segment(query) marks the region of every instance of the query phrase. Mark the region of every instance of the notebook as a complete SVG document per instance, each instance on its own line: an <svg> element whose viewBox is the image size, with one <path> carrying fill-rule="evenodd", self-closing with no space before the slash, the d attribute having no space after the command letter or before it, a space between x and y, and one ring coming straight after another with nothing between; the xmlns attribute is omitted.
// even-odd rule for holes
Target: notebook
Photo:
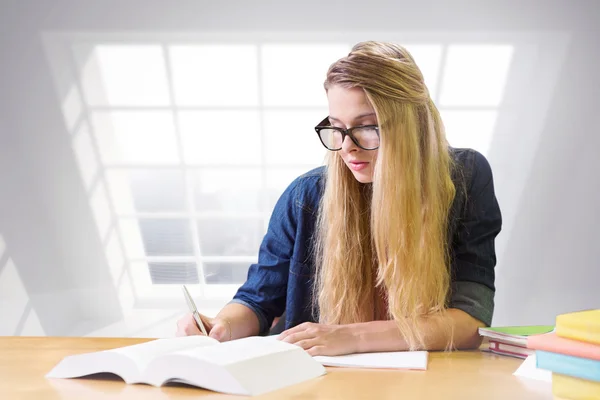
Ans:
<svg viewBox="0 0 600 400"><path fill-rule="evenodd" d="M397 369L427 370L428 361L428 351L408 351L406 352L386 352L374 353L354 354L338 356L315 356L314 359L326 366L362 368Z"/></svg>
<svg viewBox="0 0 600 400"><path fill-rule="evenodd" d="M556 318L556 332L558 336L590 343L600 344L600 309L596 309L594 310L581 311L559 315Z"/></svg>
<svg viewBox="0 0 600 400"><path fill-rule="evenodd" d="M325 374L325 368L300 347L266 337L252 337L220 343L214 339L203 336L191 336L177 338L161 339L111 350L68 356L58 363L45 377L50 378L75 378L103 372L112 373L120 377L128 384L143 383L159 387L168 382L179 382L223 393L243 395L258 395L311 379Z"/></svg>

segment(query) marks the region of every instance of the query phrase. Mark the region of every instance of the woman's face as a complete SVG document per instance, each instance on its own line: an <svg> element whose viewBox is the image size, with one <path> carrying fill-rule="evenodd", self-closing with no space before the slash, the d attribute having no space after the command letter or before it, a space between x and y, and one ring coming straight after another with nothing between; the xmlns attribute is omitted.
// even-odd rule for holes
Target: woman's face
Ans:
<svg viewBox="0 0 600 400"><path fill-rule="evenodd" d="M332 126L348 129L358 126L378 124L374 108L369 101L362 88L354 88L348 89L335 85L328 89L327 94L329 106L329 119ZM341 150L339 150L339 154L356 179L362 183L372 183L374 167L378 151L376 150L365 150L357 146L350 137L346 136L343 141Z"/></svg>

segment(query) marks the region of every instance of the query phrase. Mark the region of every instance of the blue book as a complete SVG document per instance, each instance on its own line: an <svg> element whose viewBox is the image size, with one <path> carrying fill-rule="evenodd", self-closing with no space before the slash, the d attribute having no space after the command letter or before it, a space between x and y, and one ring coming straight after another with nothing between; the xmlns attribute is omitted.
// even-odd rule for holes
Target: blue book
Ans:
<svg viewBox="0 0 600 400"><path fill-rule="evenodd" d="M600 361L567 355L538 350L537 349L536 354L537 367L557 373L587 380L600 382Z"/></svg>

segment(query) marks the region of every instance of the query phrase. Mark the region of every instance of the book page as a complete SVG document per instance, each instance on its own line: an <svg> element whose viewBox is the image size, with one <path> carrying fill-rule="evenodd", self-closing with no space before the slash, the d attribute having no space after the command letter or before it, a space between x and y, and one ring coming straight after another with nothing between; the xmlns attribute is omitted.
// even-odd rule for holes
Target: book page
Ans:
<svg viewBox="0 0 600 400"><path fill-rule="evenodd" d="M219 344L218 340L204 336L196 335L198 336L192 336L172 338L159 339L148 342L106 351L106 352L115 353L127 356L136 364L139 371L142 371L149 362L156 357L161 355L186 349L196 349Z"/></svg>
<svg viewBox="0 0 600 400"><path fill-rule="evenodd" d="M318 356L312 357L317 361L326 366L365 368L400 369L405 369L426 370L428 362L428 351L406 351L404 352L389 352L371 353L353 354L338 356Z"/></svg>
<svg viewBox="0 0 600 400"><path fill-rule="evenodd" d="M217 346L200 348L186 349L178 352L178 354L193 358L205 360L215 364L224 366L242 361L280 352L289 351L292 345L272 339L268 337L248 337L231 341L221 343Z"/></svg>

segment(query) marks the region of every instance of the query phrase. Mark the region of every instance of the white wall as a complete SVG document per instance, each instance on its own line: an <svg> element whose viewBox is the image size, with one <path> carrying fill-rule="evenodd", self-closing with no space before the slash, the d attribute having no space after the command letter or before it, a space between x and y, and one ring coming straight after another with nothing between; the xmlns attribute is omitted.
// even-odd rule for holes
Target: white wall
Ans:
<svg viewBox="0 0 600 400"><path fill-rule="evenodd" d="M89 207L89 195L81 181L42 41L44 31L102 32L162 32L307 31L351 32L364 31L427 33L479 33L507 32L515 34L555 35L569 39L557 44L556 60L545 60L538 72L541 89L515 84L506 93L529 100L532 109L521 109L518 123L510 125L510 142L496 141L489 157L496 175L499 199L507 219L498 243L496 324L552 323L556 313L583 308L600 307L600 296L593 288L600 279L600 270L594 244L599 235L594 228L599 221L600 185L595 173L600 170L600 158L596 153L600 140L595 116L600 106L600 99L594 88L600 87L600 48L595 44L600 37L596 24L600 3L593 1L449 1L435 7L427 2L376 1L366 2L325 1L279 2L208 1L81 2L62 0L47 2L27 1L2 1L0 16L0 191L0 233L45 334L53 334L170 334L177 311L142 312L134 324L123 323L122 294L113 285L103 245ZM2 335L13 328L3 326Z"/></svg>

